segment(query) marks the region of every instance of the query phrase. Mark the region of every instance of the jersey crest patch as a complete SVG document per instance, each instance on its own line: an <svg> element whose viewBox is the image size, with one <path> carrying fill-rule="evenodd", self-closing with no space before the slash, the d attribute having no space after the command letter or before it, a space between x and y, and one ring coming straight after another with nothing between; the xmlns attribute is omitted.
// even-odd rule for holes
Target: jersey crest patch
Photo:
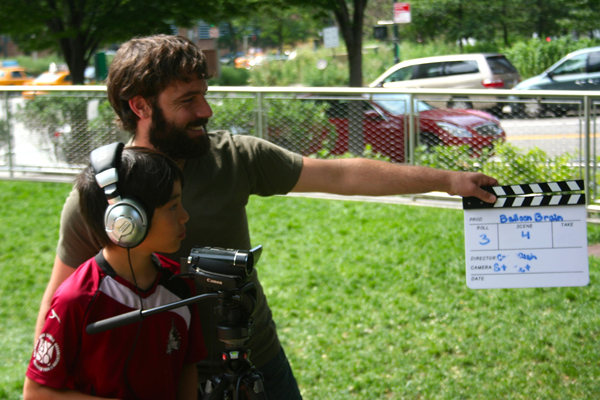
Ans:
<svg viewBox="0 0 600 400"><path fill-rule="evenodd" d="M33 356L33 363L37 369L43 372L49 371L56 367L60 359L61 351L54 337L50 334L42 333L40 336L36 345Z"/></svg>
<svg viewBox="0 0 600 400"><path fill-rule="evenodd" d="M172 354L173 350L178 350L180 347L181 341L181 337L174 323L174 319L172 319L172 326L169 335L167 346L167 354Z"/></svg>

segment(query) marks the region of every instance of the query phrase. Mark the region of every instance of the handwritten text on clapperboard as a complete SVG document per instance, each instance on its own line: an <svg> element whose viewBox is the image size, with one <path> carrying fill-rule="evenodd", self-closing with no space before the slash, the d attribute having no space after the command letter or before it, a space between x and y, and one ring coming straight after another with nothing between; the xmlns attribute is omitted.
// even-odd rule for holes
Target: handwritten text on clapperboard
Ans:
<svg viewBox="0 0 600 400"><path fill-rule="evenodd" d="M556 196L545 196L555 198L545 200L546 206L530 206L541 199L528 198L524 203L517 199L517 207L511 198L510 206L506 207L507 202L501 201L501 206L496 205L492 208L472 209L465 209L464 225L465 229L466 273L468 287L475 289L574 286L583 286L589 283L585 205L579 197L575 202L570 198L565 200ZM526 203L528 207L521 207Z"/></svg>

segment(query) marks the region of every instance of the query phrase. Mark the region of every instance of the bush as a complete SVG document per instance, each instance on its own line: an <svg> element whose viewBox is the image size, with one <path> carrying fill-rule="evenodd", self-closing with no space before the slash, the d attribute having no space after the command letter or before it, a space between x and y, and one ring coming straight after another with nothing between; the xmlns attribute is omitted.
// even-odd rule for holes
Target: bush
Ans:
<svg viewBox="0 0 600 400"><path fill-rule="evenodd" d="M250 75L249 71L245 69L236 68L229 66L221 66L221 76L218 78L214 78L209 80L209 86L247 86Z"/></svg>
<svg viewBox="0 0 600 400"><path fill-rule="evenodd" d="M490 157L489 151L485 151L482 155L473 157L467 146L437 146L429 150L424 147L418 148L416 152L417 164L446 170L465 171L478 171L494 177L499 180L501 184L521 184L526 183L559 181L571 179L579 179L581 175L579 166L573 165L572 160L578 158L571 154L566 154L550 158L543 150L536 148L526 151L521 150L509 143L496 145L494 154Z"/></svg>
<svg viewBox="0 0 600 400"><path fill-rule="evenodd" d="M265 138L289 150L302 154L308 154L324 145L322 141L328 142L330 138L327 133L336 131L330 125L325 112L327 105L308 100L297 100L267 97L263 102L264 109L263 114L263 132L256 132L256 99L252 97L225 96L221 98L216 97L210 98L213 115L210 122L210 130L226 130L236 134L244 134L256 136L264 134Z"/></svg>
<svg viewBox="0 0 600 400"><path fill-rule="evenodd" d="M34 99L25 101L16 114L16 118L24 123L26 127L37 135L37 146L43 149L50 149L57 163L78 164L87 164L91 150L97 147L117 140L126 141L128 136L123 132L118 130L114 123L115 115L107 100L85 95L75 96L71 93L57 93L37 95ZM98 116L88 122L88 107L92 101L98 102Z"/></svg>
<svg viewBox="0 0 600 400"><path fill-rule="evenodd" d="M549 42L539 39L531 39L527 41L517 43L511 47L503 49L503 52L518 70L522 78L526 79L540 74L564 56L573 51L589 47L597 46L600 42L596 39L583 38L576 40L569 36L555 39Z"/></svg>

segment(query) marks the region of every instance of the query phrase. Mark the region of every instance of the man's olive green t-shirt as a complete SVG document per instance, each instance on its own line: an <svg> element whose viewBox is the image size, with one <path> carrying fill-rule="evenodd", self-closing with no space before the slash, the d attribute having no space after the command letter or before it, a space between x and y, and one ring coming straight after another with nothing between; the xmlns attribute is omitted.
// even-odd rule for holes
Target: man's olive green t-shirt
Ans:
<svg viewBox="0 0 600 400"><path fill-rule="evenodd" d="M222 131L209 133L211 145L210 151L201 157L187 160L184 169L184 181L182 204L191 217L186 224L186 237L177 253L167 255L177 261L188 256L193 247L211 246L247 250L251 248L250 235L245 207L251 194L266 196L289 193L297 183L302 167L302 157L255 137L235 135ZM87 228L79 209L79 195L74 189L67 199L61 217L60 236L57 253L62 262L74 268L96 255L100 248L99 243ZM251 360L254 365L261 366L276 355L280 347L271 313L255 270L251 278L257 288L257 302L254 317L255 331L246 345L252 352ZM217 302L203 300L198 303L205 341L209 354L206 360L199 365L200 373L214 374L221 363L222 343L216 339L215 324L219 321L212 311ZM208 291L199 287L199 292Z"/></svg>

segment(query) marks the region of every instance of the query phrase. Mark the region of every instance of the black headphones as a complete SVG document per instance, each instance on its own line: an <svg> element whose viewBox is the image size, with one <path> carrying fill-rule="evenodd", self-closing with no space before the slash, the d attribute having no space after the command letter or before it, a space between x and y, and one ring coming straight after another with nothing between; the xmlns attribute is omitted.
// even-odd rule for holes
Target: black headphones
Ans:
<svg viewBox="0 0 600 400"><path fill-rule="evenodd" d="M129 248L135 247L142 243L149 230L149 223L146 212L141 203L132 197L121 197L117 190L118 176L117 168L120 162L124 144L119 142L100 147L92 151L90 157L90 162L96 176L96 181L103 190L109 204L105 214L105 229L110 240L120 247Z"/></svg>

